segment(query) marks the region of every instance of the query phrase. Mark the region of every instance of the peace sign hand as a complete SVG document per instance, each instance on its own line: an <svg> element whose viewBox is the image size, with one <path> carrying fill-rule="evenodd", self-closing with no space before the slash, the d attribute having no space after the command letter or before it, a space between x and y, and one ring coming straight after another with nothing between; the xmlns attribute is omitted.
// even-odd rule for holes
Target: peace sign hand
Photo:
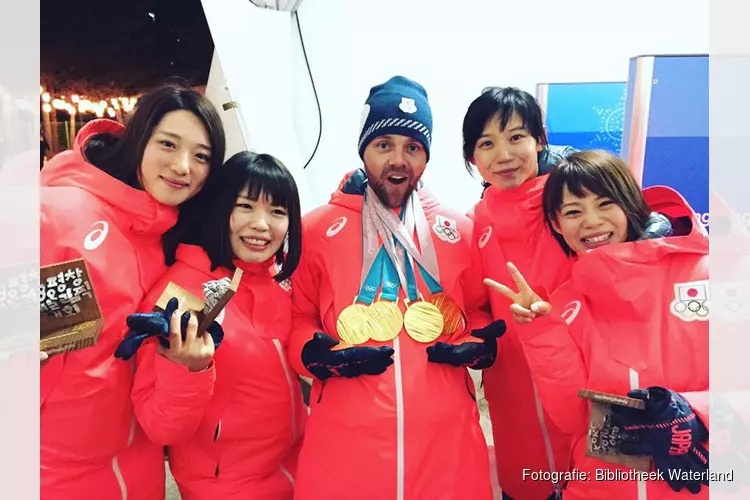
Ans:
<svg viewBox="0 0 750 500"><path fill-rule="evenodd" d="M549 302L545 301L535 292L531 288L515 265L509 262L506 265L512 279L519 291L515 292L508 287L493 280L488 278L484 279L484 284L505 296L514 303L509 307L515 322L522 323L529 323L538 315L546 315L553 309Z"/></svg>

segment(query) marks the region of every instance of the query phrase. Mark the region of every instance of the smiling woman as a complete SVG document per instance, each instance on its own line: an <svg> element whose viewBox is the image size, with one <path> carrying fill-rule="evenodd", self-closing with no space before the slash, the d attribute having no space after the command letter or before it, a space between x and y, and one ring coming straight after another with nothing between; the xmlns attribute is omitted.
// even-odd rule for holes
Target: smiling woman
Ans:
<svg viewBox="0 0 750 500"><path fill-rule="evenodd" d="M301 212L296 182L284 165L272 156L244 151L232 156L195 199L196 203L182 212L176 228L165 237L165 247L170 268L145 299L142 310L150 310L170 281L200 297L204 282L231 278L238 267L244 271L239 285L221 320L224 337L207 370L189 374L174 362L157 355L156 344L144 345L139 352L133 396L137 418L152 441L170 446L170 467L184 500L198 500L218 498L260 498L282 500L292 498L294 468L307 414L296 376L292 373L286 351L291 325L291 292L287 280L297 267L301 253Z"/></svg>
<svg viewBox="0 0 750 500"><path fill-rule="evenodd" d="M72 150L59 153L41 169L40 211L41 249L40 262L42 266L84 257L105 323L97 343L84 349L51 356L40 369L41 497L89 500L126 497L132 500L164 498L164 448L150 441L136 423L130 395L134 378L133 367L112 357L127 331L126 316L136 312L146 293L165 271L161 237L177 221L178 207L198 192L222 162L225 144L220 117L207 98L188 88L171 84L141 97L126 126L111 120L92 120L79 131Z"/></svg>
<svg viewBox="0 0 750 500"><path fill-rule="evenodd" d="M171 206L176 206L193 197L222 163L225 149L221 121L209 101L192 90L175 85L168 85L140 98L135 111L120 138L108 133L95 134L84 146L84 154L89 161L107 173L133 187L144 189L159 202Z"/></svg>
<svg viewBox="0 0 750 500"><path fill-rule="evenodd" d="M192 112L184 110L177 110L169 113L159 122L145 148L141 165L140 180L145 189L160 202L169 205L177 205L190 198L198 192L206 180L210 171L211 149L207 129Z"/></svg>
<svg viewBox="0 0 750 500"><path fill-rule="evenodd" d="M568 279L571 261L560 248L545 225L541 204L541 195L550 170L572 148L548 145L541 109L534 97L527 92L514 87L488 87L468 106L463 123L463 155L466 169L473 175L478 170L485 188L481 199L473 209L477 247L484 276L509 285L510 278L505 267L506 260L510 260L533 282L554 289ZM534 389L527 362L518 345L515 329L509 328L502 340L506 346L496 365L484 374L485 392L491 414L498 470L498 481L506 498L546 498L559 487L550 481L523 481L522 469L562 472L568 462L569 439L545 418ZM505 319L508 315L504 297L491 294L493 319ZM514 460L510 461L501 454L503 449L515 449ZM515 411L507 412L508 405L512 405ZM511 378L515 381L512 385L506 382Z"/></svg>
<svg viewBox="0 0 750 500"><path fill-rule="evenodd" d="M637 240L644 234L651 212L647 206L642 192L625 163L617 157L605 151L585 151L572 154L552 171L546 184L543 195L543 207L547 224L568 256L605 245Z"/></svg>
<svg viewBox="0 0 750 500"><path fill-rule="evenodd" d="M181 211L177 224L163 237L167 264L173 264L177 247L181 244L198 245L205 250L214 267L225 267L233 270L238 262L259 264L273 259L280 271L275 279L282 281L290 277L298 264L301 252L301 211L296 183L292 175L280 161L270 155L243 151L232 156L219 170L218 174L194 200Z"/></svg>

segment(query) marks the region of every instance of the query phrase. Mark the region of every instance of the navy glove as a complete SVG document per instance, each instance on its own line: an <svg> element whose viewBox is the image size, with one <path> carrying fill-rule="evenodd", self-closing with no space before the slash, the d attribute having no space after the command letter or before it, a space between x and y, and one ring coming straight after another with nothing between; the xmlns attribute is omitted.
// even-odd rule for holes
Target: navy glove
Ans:
<svg viewBox="0 0 750 500"><path fill-rule="evenodd" d="M172 315L177 309L179 304L178 299L173 297L168 302L165 310L149 313L138 313L128 316L126 322L130 330L118 346L113 356L128 361L147 338L155 336L163 348L169 349L169 340L170 320ZM215 321L206 330L211 336L214 342L215 349L219 347L224 335L221 325ZM181 319L181 328L183 341L186 337L186 329L190 315L186 312Z"/></svg>
<svg viewBox="0 0 750 500"><path fill-rule="evenodd" d="M662 214L656 212L652 212L646 221L644 233L638 240L645 240L661 238L670 236L674 233L672 223L669 218Z"/></svg>
<svg viewBox="0 0 750 500"><path fill-rule="evenodd" d="M328 335L319 332L314 334L313 338L304 345L301 356L304 366L317 378L324 381L332 377L340 377L351 378L363 375L380 375L394 362L392 358L394 350L388 346L376 347L362 347L356 346L334 351L330 349L339 344L339 341Z"/></svg>
<svg viewBox="0 0 750 500"><path fill-rule="evenodd" d="M497 358L497 339L506 332L506 323L502 320L497 320L483 328L472 331L471 336L482 340L482 342L469 341L456 345L443 342L439 342L427 348L428 361L447 364L458 367L463 366L479 370L491 367Z"/></svg>
<svg viewBox="0 0 750 500"><path fill-rule="evenodd" d="M708 475L704 474L701 480L684 480L679 477L681 472L705 473L708 469L709 452L699 443L707 441L709 436L706 428L693 411L688 402L678 393L662 387L650 387L646 389L638 389L628 392L629 397L643 400L647 404L644 410L615 406L611 408L610 421L621 428L623 440L619 448L622 453L630 455L649 455L653 457L656 469L663 473L663 477L674 491L678 492L685 488L693 494L700 493L701 483L708 486ZM671 469L675 477L668 475Z"/></svg>

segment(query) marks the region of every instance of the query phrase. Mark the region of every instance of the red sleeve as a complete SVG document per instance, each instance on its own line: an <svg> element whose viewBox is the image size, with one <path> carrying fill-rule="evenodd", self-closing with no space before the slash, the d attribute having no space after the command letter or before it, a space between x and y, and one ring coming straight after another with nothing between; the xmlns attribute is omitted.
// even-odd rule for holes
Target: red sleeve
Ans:
<svg viewBox="0 0 750 500"><path fill-rule="evenodd" d="M539 317L530 323L512 323L516 330L530 368L537 392L544 409L557 426L565 433L576 434L588 424L588 404L577 395L579 390L586 387L588 382L588 371L584 362L580 346L580 341L576 342L575 335L562 317L558 309L548 315Z"/></svg>
<svg viewBox="0 0 750 500"><path fill-rule="evenodd" d="M288 355L293 368L302 376L312 378L311 374L302 363L301 354L305 343L311 339L316 332L322 332L323 328L320 319L319 298L320 271L315 260L315 251L308 245L303 248L300 262L292 277L292 329L289 341ZM305 237L302 241L309 241L310 237Z"/></svg>
<svg viewBox="0 0 750 500"><path fill-rule="evenodd" d="M139 348L136 357L136 369L131 397L138 422L151 441L160 445L168 445L194 433L197 429L213 396L215 377L215 369L213 361L208 368L200 372L190 372L186 367L176 364L157 353L157 343L155 339L150 339ZM140 310L151 311L162 291L169 280L170 271L160 280L144 301Z"/></svg>

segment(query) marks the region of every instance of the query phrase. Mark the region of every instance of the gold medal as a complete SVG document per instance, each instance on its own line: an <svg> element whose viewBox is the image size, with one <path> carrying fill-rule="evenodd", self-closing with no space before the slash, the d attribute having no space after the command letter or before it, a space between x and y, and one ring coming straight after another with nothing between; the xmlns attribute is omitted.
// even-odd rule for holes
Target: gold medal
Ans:
<svg viewBox="0 0 750 500"><path fill-rule="evenodd" d="M341 341L353 345L363 344L370 339L370 321L367 311L367 306L355 302L351 305L345 308L339 315L337 322L337 331Z"/></svg>
<svg viewBox="0 0 750 500"><path fill-rule="evenodd" d="M372 329L371 338L376 341L383 342L387 342L397 337L402 330L404 321L401 311L398 306L398 302L379 300L368 307L368 315L372 322Z"/></svg>
<svg viewBox="0 0 750 500"><path fill-rule="evenodd" d="M451 336L464 330L466 325L465 317L457 302L449 296L443 292L439 292L430 297L429 302L433 304L438 308L442 315L444 320L442 335Z"/></svg>
<svg viewBox="0 0 750 500"><path fill-rule="evenodd" d="M435 340L441 335L444 325L444 319L438 307L433 304L422 299L421 301L407 304L408 308L405 312L403 322L407 333L416 341L422 343L429 343Z"/></svg>

